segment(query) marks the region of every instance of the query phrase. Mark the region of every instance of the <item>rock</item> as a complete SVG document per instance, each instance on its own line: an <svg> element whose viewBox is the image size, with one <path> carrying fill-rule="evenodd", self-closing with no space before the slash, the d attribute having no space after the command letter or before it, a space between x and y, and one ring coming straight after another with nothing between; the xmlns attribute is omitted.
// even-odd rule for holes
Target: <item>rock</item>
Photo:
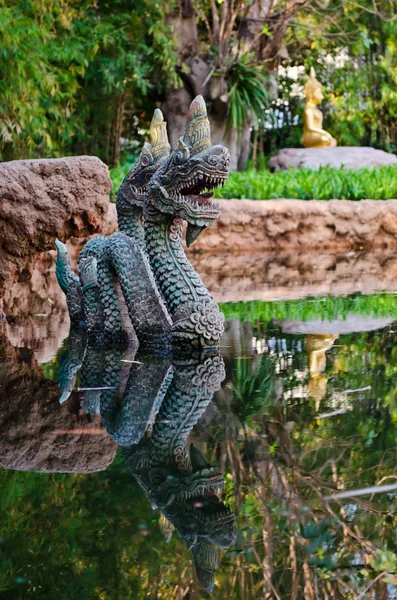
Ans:
<svg viewBox="0 0 397 600"><path fill-rule="evenodd" d="M59 406L60 389L56 383L45 378L42 370L37 363L31 350L24 348L14 348L6 337L0 336L0 467L24 471L89 473L106 469L115 457L117 445L106 433L97 416L83 415L77 413L80 401L78 393L65 404ZM75 406L69 406L74 400Z"/></svg>
<svg viewBox="0 0 397 600"><path fill-rule="evenodd" d="M117 214L116 207L115 203L109 203L108 210L103 223L101 234L109 236L118 230ZM71 258L72 262L72 266L75 268L77 264L78 257L83 247L87 242L89 238L76 238L72 237L68 242L68 248Z"/></svg>
<svg viewBox="0 0 397 600"><path fill-rule="evenodd" d="M351 169L370 168L393 165L397 165L397 155L369 147L341 147L331 148L287 148L282 150L275 156L270 159L269 163L269 167L274 170L285 170L289 168L294 168L303 167L316 170L324 166L328 166L336 168L344 167L346 169Z"/></svg>
<svg viewBox="0 0 397 600"><path fill-rule="evenodd" d="M366 317L361 317L353 314L349 314L345 317L336 319L329 321L323 320L309 321L305 322L301 321L273 321L280 326L283 333L292 334L346 334L350 334L358 332L369 332L384 328L395 322L393 317L386 318Z"/></svg>
<svg viewBox="0 0 397 600"><path fill-rule="evenodd" d="M100 232L108 209L111 183L107 166L95 157L81 156L56 159L45 159L16 161L0 163L0 303L5 290L12 282L29 280L33 264L41 253L54 248L54 240L58 238L64 241L72 236L81 237Z"/></svg>

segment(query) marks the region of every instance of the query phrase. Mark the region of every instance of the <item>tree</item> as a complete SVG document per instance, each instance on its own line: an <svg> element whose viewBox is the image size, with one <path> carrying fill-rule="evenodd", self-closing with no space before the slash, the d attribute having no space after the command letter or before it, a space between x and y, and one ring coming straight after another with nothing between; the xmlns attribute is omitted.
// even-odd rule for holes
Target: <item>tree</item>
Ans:
<svg viewBox="0 0 397 600"><path fill-rule="evenodd" d="M340 145L369 145L389 151L397 151L397 132L396 123L397 109L396 76L397 58L396 47L397 21L396 16L397 4L395 0L381 0L374 2L370 0L338 0L334 2L315 2L298 13L289 24L285 38L290 59L284 62L284 66L304 66L304 72L308 73L311 66L315 66L318 78L323 83L328 99L323 108L326 126L338 140ZM283 76L280 80L281 95L287 106L280 109L284 114L280 120L290 125L288 113L299 115L302 98L291 92L291 79ZM291 131L281 130L280 136L290 135ZM296 123L299 137L302 124ZM298 80L302 84L305 76Z"/></svg>
<svg viewBox="0 0 397 600"><path fill-rule="evenodd" d="M195 95L202 94L208 103L214 141L225 143L231 151L233 168L244 168L247 162L251 127L258 122L269 101L269 79L267 74L273 70L283 49L283 41L288 24L300 9L310 4L312 0L287 0L283 2L272 2L237 0L208 0L203 3L192 0L180 0L170 17L178 42L178 72L183 86L168 89L163 107L167 118L171 143L175 144L182 131L189 104Z"/></svg>
<svg viewBox="0 0 397 600"><path fill-rule="evenodd" d="M0 0L1 63L0 68L0 140L1 156L4 160L34 156L53 156L81 152L96 154L110 164L117 162L124 115L127 108L137 113L155 80L160 80L160 87L175 80L174 64L175 57L170 29L166 24L163 5L155 0L117 0L113 2L89 0L78 2L72 0L26 1Z"/></svg>

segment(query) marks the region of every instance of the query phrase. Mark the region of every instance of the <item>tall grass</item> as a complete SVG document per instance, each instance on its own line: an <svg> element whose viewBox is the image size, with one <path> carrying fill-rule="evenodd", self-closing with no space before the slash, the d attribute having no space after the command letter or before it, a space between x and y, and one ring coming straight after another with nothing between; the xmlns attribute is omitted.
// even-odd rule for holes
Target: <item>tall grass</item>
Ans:
<svg viewBox="0 0 397 600"><path fill-rule="evenodd" d="M378 200L397 198L397 165L372 169L347 170L324 167L316 171L303 168L272 172L266 170L260 171L233 172L229 176L225 187L216 190L215 197L228 199L233 198L241 199L245 198L259 200L286 198L291 198L307 200L314 199L326 200L333 199L347 199L351 200L372 199Z"/></svg>
<svg viewBox="0 0 397 600"><path fill-rule="evenodd" d="M258 171L253 170L231 173L224 188L220 188L215 191L215 197L228 199L233 198L240 199L244 198L258 200L285 198L291 198L307 200L314 199L324 200L335 199L348 199L352 200L369 199L383 200L397 198L397 165L373 169L347 170L324 167L316 171L303 168L280 171L272 173L268 170ZM118 189L134 161L112 168L110 173L113 184L110 201L114 201Z"/></svg>
<svg viewBox="0 0 397 600"><path fill-rule="evenodd" d="M385 293L386 294L363 295L356 295L344 297L320 297L309 299L270 302L262 301L227 303L221 304L221 309L227 320L236 319L246 322L253 322L257 321L266 322L273 320L295 320L300 321L346 319L348 315L367 316L378 318L397 318L397 294Z"/></svg>

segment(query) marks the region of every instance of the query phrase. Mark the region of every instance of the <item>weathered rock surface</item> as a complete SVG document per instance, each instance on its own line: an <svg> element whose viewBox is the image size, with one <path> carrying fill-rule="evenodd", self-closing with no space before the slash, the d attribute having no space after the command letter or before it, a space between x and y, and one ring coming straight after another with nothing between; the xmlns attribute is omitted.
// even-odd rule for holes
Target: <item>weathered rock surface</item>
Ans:
<svg viewBox="0 0 397 600"><path fill-rule="evenodd" d="M76 410L70 410L73 398L62 406L59 405L60 388L57 384L45 378L35 359L32 351L25 348L15 349L5 337L0 336L0 467L26 471L61 472L87 473L106 469L114 458L117 447L114 441L106 434L97 417L78 414L79 398L75 398L76 402Z"/></svg>
<svg viewBox="0 0 397 600"><path fill-rule="evenodd" d="M289 168L294 168L303 167L316 170L323 166L328 166L336 168L344 167L346 169L372 168L397 164L397 155L369 147L347 147L339 146L334 148L287 148L282 150L275 156L270 159L269 164L270 168L276 170L285 170Z"/></svg>
<svg viewBox="0 0 397 600"><path fill-rule="evenodd" d="M248 252L274 251L278 250L300 252L316 250L342 252L361 249L388 249L397 248L397 200L376 201L372 200L351 201L347 200L332 200L328 201L281 199L264 201L242 200L221 200L221 215L214 225L206 230L192 246L195 251L227 251Z"/></svg>
<svg viewBox="0 0 397 600"><path fill-rule="evenodd" d="M397 291L397 253L384 252L350 252L339 254L311 252L309 248L306 252L263 252L255 254L246 252L214 253L205 252L192 255L190 259L217 302L232 302L258 300L264 301L289 300L321 295L343 296L358 293L368 294L386 291Z"/></svg>
<svg viewBox="0 0 397 600"><path fill-rule="evenodd" d="M309 253L312 249L337 252L344 252L353 250L397 248L397 200L363 200L359 201L339 200L326 201L285 199L261 201L232 199L219 201L221 206L220 218L199 237L188 252L190 258L197 252L221 253L226 252L252 252L273 251L289 253L291 251ZM111 203L103 228L103 234L108 235L117 230L117 219L115 205ZM86 239L71 239L68 245L73 259L75 262Z"/></svg>
<svg viewBox="0 0 397 600"><path fill-rule="evenodd" d="M0 300L9 285L14 282L29 279L33 265L41 252L52 249L56 237L64 241L72 236L81 237L100 232L109 204L108 194L111 188L111 183L107 166L95 157L81 156L68 158L15 161L0 163Z"/></svg>

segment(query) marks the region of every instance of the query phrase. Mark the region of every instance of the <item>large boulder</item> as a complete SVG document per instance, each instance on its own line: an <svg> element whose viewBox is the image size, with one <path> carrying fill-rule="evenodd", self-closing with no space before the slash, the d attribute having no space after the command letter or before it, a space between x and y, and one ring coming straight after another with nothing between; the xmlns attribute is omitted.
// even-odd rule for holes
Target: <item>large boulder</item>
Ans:
<svg viewBox="0 0 397 600"><path fill-rule="evenodd" d="M369 147L345 147L341 146L333 148L289 148L283 149L275 156L270 159L269 163L269 167L274 170L285 170L289 168L295 168L302 167L317 170L321 167L329 166L335 168L341 168L342 166L346 169L372 168L397 164L397 155Z"/></svg>
<svg viewBox="0 0 397 600"><path fill-rule="evenodd" d="M96 157L81 156L56 159L46 159L15 161L0 163L0 303L6 287L14 282L29 279L33 266L41 252L54 248L54 240L58 238L64 241L72 236L81 237L100 232L108 209L111 182L107 166Z"/></svg>

